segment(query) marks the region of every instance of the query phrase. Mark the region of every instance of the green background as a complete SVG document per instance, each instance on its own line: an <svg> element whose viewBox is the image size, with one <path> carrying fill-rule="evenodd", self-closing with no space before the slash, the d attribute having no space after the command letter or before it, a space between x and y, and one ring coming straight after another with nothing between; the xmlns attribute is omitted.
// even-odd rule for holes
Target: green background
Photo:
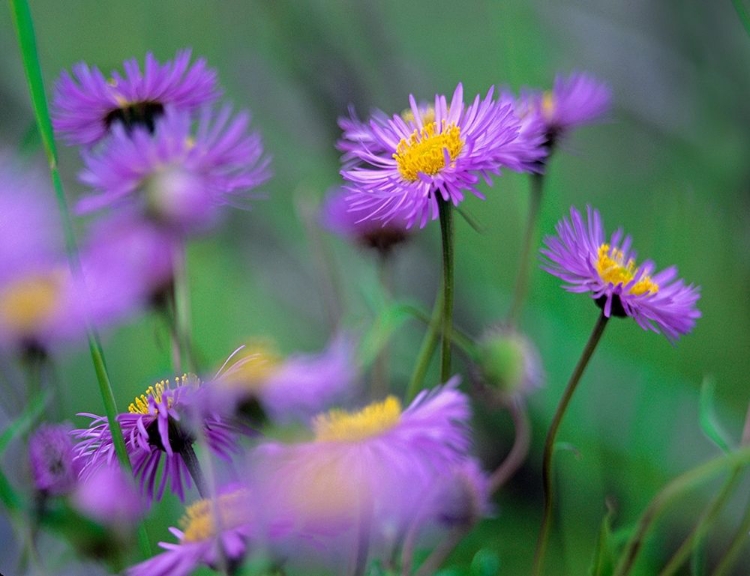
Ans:
<svg viewBox="0 0 750 576"><path fill-rule="evenodd" d="M640 256L654 259L660 268L676 263L684 280L702 286L701 317L694 331L673 347L661 336L644 332L632 321L611 322L558 435L578 451L557 453L562 536L552 541L549 574L585 575L608 498L616 509L615 526L628 526L666 480L719 452L701 433L697 414L700 384L707 375L716 381L718 416L732 437L738 439L749 398L750 360L750 171L747 163L750 140L750 41L729 1L617 2L613 0L460 2L432 1L97 2L31 1L47 94L61 71L82 60L107 72L151 50L163 62L186 46L216 69L228 100L250 111L273 161L274 176L251 211L228 213L223 229L190 245L189 256L194 338L206 366L218 366L247 336L273 336L285 352L320 349L331 334L326 303L332 300L352 327L365 329L383 303L372 259L317 230L311 213L327 188L339 184L336 121L352 102L361 117L375 107L392 114L407 107L409 93L425 101L463 82L467 99L493 85L549 87L558 71L587 70L612 86L615 106L607 122L581 128L566 141L549 168L540 224L541 234L549 234L571 205L598 207L608 230L621 226L632 235ZM462 544L449 562L462 574L479 548L498 553L501 574L528 573L541 510L540 467L542 440L560 394L598 314L588 297L564 293L556 279L536 268L521 325L540 348L547 374L547 386L529 399L535 439L528 463L496 499L494 518L484 521ZM527 177L506 173L485 189L487 201L470 198L462 205L483 227L481 234L457 219L456 324L473 336L504 317L510 301L528 203ZM105 350L118 403L123 407L155 380L169 375L168 334L155 318L142 317L105 336ZM0 9L0 145L34 148L32 114L9 11ZM395 295L431 306L440 270L438 225L432 223L399 255L394 274ZM712 484L675 506L649 541L636 573L655 574L718 484ZM70 391L62 412L102 411L87 353L82 347L61 358L61 374ZM477 450L489 469L500 461L514 438L508 416L477 408ZM406 384L424 327L412 321L390 343L394 387ZM744 481L710 539L709 561L722 551L747 503L748 482ZM61 149L60 167L71 200L84 191L75 176L82 165L74 149ZM154 540L166 539L179 511L174 501L165 502L151 532ZM0 571L11 573L13 552L0 556ZM334 276L318 265L326 253L332 256ZM748 554L736 574L750 573ZM19 406L10 406L3 417L12 417ZM14 468L9 454L2 466Z"/></svg>

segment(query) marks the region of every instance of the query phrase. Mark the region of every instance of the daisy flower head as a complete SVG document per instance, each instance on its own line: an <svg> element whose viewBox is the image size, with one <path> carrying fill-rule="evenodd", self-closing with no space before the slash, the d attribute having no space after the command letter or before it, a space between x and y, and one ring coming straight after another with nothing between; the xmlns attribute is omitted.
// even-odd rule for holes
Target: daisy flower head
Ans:
<svg viewBox="0 0 750 576"><path fill-rule="evenodd" d="M237 450L237 428L219 418L203 412L198 419L192 400L201 382L196 376L185 375L172 381L164 380L150 387L130 404L127 412L117 415L126 444L134 475L140 479L141 490L151 501L161 499L167 486L184 502L186 490L196 481L199 490L203 490L193 446L199 434L203 435L212 454L229 461ZM77 456L85 462L80 476L87 477L104 464L112 464L116 456L111 432L106 417L89 414L80 414L92 418L89 428L75 430L72 434L80 440L76 446ZM159 478L159 467L163 460L164 464Z"/></svg>
<svg viewBox="0 0 750 576"><path fill-rule="evenodd" d="M433 106L427 110L418 106L414 97L410 96L411 115L394 115L391 119L376 114L370 119L365 136L360 136L360 144L349 147L348 152L354 161L340 171L350 187L352 208L366 213L369 218L387 221L402 213L406 215L408 226L418 223L421 228L429 220L438 218L438 198L458 206L467 191L483 199L477 185L482 177L489 185L493 174L497 175L503 167L518 170L524 170L524 160L511 152L520 132L520 122L513 112L511 105L493 99L493 89L482 99L478 94L469 106L463 102L463 87L459 83L449 104L445 96L436 95Z"/></svg>
<svg viewBox="0 0 750 576"><path fill-rule="evenodd" d="M349 334L343 333L335 336L323 351L316 353L299 353L284 357L277 351L273 342L266 340L251 341L230 360L234 363L204 387L205 396L202 405L218 411L238 412L250 416L252 420L258 404L262 411L273 423L284 425L294 422L306 424L319 412L341 402L351 396L358 377L358 369L355 358L355 339Z"/></svg>
<svg viewBox="0 0 750 576"><path fill-rule="evenodd" d="M547 146L551 148L572 129L598 120L607 114L611 106L612 94L609 86L586 73L574 72L567 76L557 75L552 90L543 92L537 91L530 91L523 93L519 102L519 112L533 115L540 119L545 127Z"/></svg>
<svg viewBox="0 0 750 576"><path fill-rule="evenodd" d="M80 176L81 181L95 189L97 193L81 200L78 205L79 212L87 213L104 207L134 203L150 218L181 234L204 230L218 218L220 206L227 204L240 204L242 194L266 181L269 176L269 159L264 157L260 134L246 132L251 117L245 111L233 117L229 105L214 113L208 106L201 109L194 133L190 114L169 107L157 122L154 134L142 128L135 128L130 135L122 126L113 126L111 143L103 151L83 153L85 167Z"/></svg>
<svg viewBox="0 0 750 576"><path fill-rule="evenodd" d="M677 277L677 269L673 266L657 273L653 262L648 260L637 266L630 236L624 236L621 229L616 230L607 241L599 212L588 206L586 219L572 206L569 221L566 217L556 225L557 235L545 238L546 247L541 252L547 259L542 268L565 281L564 288L571 292L589 292L606 317L632 317L642 328L663 334L672 342L691 331L701 314L696 305L700 295L699 286L687 285Z"/></svg>
<svg viewBox="0 0 750 576"><path fill-rule="evenodd" d="M316 550L326 550L332 555L349 554L364 542L371 557L391 552L411 524L424 496L448 468L465 460L470 445L468 399L456 389L457 379L443 386L420 394L408 408L402 409L399 401L392 396L353 412L335 410L319 415L313 422L314 440L295 444L269 443L259 446L252 455L254 484L271 510L282 515L289 523L292 542L287 542L292 555L298 542L316 543Z"/></svg>
<svg viewBox="0 0 750 576"><path fill-rule="evenodd" d="M253 532L248 490L238 485L233 485L222 490L215 499L202 499L188 506L178 528L170 528L170 532L178 539L178 543L161 542L159 546L165 551L125 571L128 576L186 576L193 573L195 569L202 565L217 569L223 565L229 567L229 573L234 573L235 569L240 566L248 548L248 544Z"/></svg>
<svg viewBox="0 0 750 576"><path fill-rule="evenodd" d="M411 230L408 226L408 219L404 211L398 211L387 221L371 218L367 211L358 210L351 206L351 195L345 188L341 187L329 191L320 209L319 217L321 225L330 232L364 247L373 249L383 256L390 254L394 247L407 241L411 235Z"/></svg>
<svg viewBox="0 0 750 576"><path fill-rule="evenodd" d="M72 496L72 503L78 512L104 526L110 527L120 534L131 531L143 517L146 511L142 496L132 478L122 468L116 461L111 465L105 465L100 467L78 484Z"/></svg>
<svg viewBox="0 0 750 576"><path fill-rule="evenodd" d="M41 492L54 495L67 494L75 488L80 470L80 463L75 458L74 443L70 434L71 427L64 424L42 424L29 438L28 454L34 488Z"/></svg>
<svg viewBox="0 0 750 576"><path fill-rule="evenodd" d="M189 112L206 103L214 101L220 94L215 71L207 67L204 59L199 59L190 65L191 50L178 51L175 60L160 64L150 52L146 56L142 72L135 58L124 62L124 75L114 70L108 79L95 67L90 67L82 62L73 66L73 75L64 70L57 82L53 102L53 123L56 130L69 144L90 146L106 137L114 126L118 125L128 132L139 126L153 132L157 119L162 116L168 105Z"/></svg>

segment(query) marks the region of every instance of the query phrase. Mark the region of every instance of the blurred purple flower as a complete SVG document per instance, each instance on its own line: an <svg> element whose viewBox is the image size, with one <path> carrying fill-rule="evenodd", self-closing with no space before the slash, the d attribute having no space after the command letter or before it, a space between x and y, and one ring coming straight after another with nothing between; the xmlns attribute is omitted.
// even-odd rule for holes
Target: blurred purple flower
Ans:
<svg viewBox="0 0 750 576"><path fill-rule="evenodd" d="M181 233L200 231L209 227L217 219L220 205L240 203L238 197L267 180L270 175L268 158L264 157L260 135L246 133L250 118L245 111L231 119L231 109L225 106L215 116L209 107L202 108L195 135L191 130L191 118L187 113L168 108L157 122L154 134L137 127L129 134L120 126L112 126L112 140L102 153L84 153L85 168L80 175L80 180L97 190L98 194L83 198L78 205L78 211L86 213L102 208L130 203L135 205L151 218Z"/></svg>
<svg viewBox="0 0 750 576"><path fill-rule="evenodd" d="M406 241L411 235L407 215L402 212L397 212L387 221L371 218L367 211L357 210L352 206L350 193L344 188L336 188L328 193L320 209L320 224L329 231L346 239L366 247L373 248L385 256L397 245Z"/></svg>
<svg viewBox="0 0 750 576"><path fill-rule="evenodd" d="M153 132L157 120L168 105L189 112L203 104L211 102L219 96L215 71L206 67L205 59L200 59L190 66L191 50L178 51L174 60L161 65L151 53L147 53L143 73L135 59L124 61L125 76L114 70L108 80L98 68L79 63L73 66L73 77L65 70L56 83L53 107L53 123L56 130L69 144L89 146L103 139L114 126L118 125L128 131L137 126L142 126Z"/></svg>
<svg viewBox="0 0 750 576"><path fill-rule="evenodd" d="M80 462L75 459L74 443L70 434L71 426L64 424L42 424L29 438L28 452L33 484L37 491L53 495L61 495L69 493L75 488L80 468Z"/></svg>
<svg viewBox="0 0 750 576"><path fill-rule="evenodd" d="M181 501L185 501L185 490L190 488L195 478L197 462L193 448L198 433L203 434L212 453L228 461L238 449L236 436L238 431L234 426L217 417L205 414L200 418L191 400L200 384L200 380L192 375L174 379L174 386L168 379L151 386L128 407L128 412L119 414L117 418L121 426L134 474L140 481L141 488L150 500L161 499L168 484ZM88 428L75 430L72 434L81 440L76 447L77 457L84 461L82 477L87 477L102 465L111 465L115 459L115 451L111 432L106 417L89 414L79 414L93 419ZM164 465L158 480L159 467L163 459Z"/></svg>
<svg viewBox="0 0 750 576"><path fill-rule="evenodd" d="M449 105L444 95L436 95L433 108L421 109L410 95L411 114L386 118L380 114L374 115L367 126L355 124L344 134L345 138L358 138L357 142L350 143L346 140L338 145L351 159L340 172L350 184L352 209L361 210L369 218L387 221L399 214L405 215L409 227L415 223L424 226L429 219L436 219L438 215L438 197L457 205L463 200L465 190L483 198L477 186L481 176L489 185L492 174L499 174L502 167L521 171L526 170L530 154L536 150L540 158L545 154L538 146L519 143L521 125L510 104L492 99L492 88L482 101L478 95L468 107L463 103L463 87L459 83ZM518 155L519 147L525 151Z"/></svg>
<svg viewBox="0 0 750 576"><path fill-rule="evenodd" d="M132 530L145 514L145 504L132 478L127 475L117 462L112 465L107 465L99 467L79 483L72 497L73 504L79 512L101 524L121 532L126 532Z"/></svg>
<svg viewBox="0 0 750 576"><path fill-rule="evenodd" d="M546 248L540 252L549 259L542 268L565 281L565 289L571 292L590 292L591 296L602 309L605 316L632 317L642 328L663 334L673 343L678 337L691 331L701 314L695 305L700 296L700 289L677 278L677 269L673 266L655 274L655 264L649 260L636 266L636 254L631 248L631 236L624 237L620 228L606 241L600 215L597 210L587 207L587 223L575 208L570 209L570 220L565 218L556 225L557 236L545 237Z"/></svg>
<svg viewBox="0 0 750 576"><path fill-rule="evenodd" d="M216 568L225 562L230 566L239 566L247 550L249 540L252 534L251 513L249 502L249 494L246 489L236 487L232 490L226 489L214 500L203 499L187 507L185 516L180 521L181 530L176 528L170 528L170 532L180 541L176 544L163 542L159 544L166 551L154 557L128 569L127 576L188 576L199 566L204 565Z"/></svg>

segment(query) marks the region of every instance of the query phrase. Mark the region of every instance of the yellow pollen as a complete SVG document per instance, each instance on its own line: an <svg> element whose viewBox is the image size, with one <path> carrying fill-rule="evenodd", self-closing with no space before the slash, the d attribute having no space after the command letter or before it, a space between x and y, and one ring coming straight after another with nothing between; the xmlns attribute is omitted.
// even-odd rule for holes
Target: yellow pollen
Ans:
<svg viewBox="0 0 750 576"><path fill-rule="evenodd" d="M399 172L404 179L411 182L417 181L420 173L433 176L446 167L445 151L446 149L451 162L455 161L464 146L464 142L460 136L460 128L454 124L447 125L443 122L441 131L437 133L437 122L424 123L422 130L415 130L408 139L402 139L397 146L396 152L393 156L397 163Z"/></svg>
<svg viewBox="0 0 750 576"><path fill-rule="evenodd" d="M350 413L342 410L332 410L326 414L318 415L313 423L316 441L347 441L354 442L375 436L395 426L399 421L401 414L401 406L399 400L393 396L388 396L383 402L375 403L369 405L357 412Z"/></svg>
<svg viewBox="0 0 750 576"><path fill-rule="evenodd" d="M283 357L277 352L272 342L260 340L250 343L243 349L237 361L224 375L221 382L233 388L257 391L261 389L267 380L278 368Z"/></svg>
<svg viewBox="0 0 750 576"><path fill-rule="evenodd" d="M420 117L423 125L434 122L435 118L435 112L434 107L430 106L424 109L419 109ZM411 108L408 108L401 113L401 117L405 122L410 123L415 123L415 117L413 112Z"/></svg>
<svg viewBox="0 0 750 576"><path fill-rule="evenodd" d="M59 310L61 302L61 291L64 279L64 274L60 269L46 273L35 274L12 283L0 291L0 318L2 322L20 333L28 335L33 334Z"/></svg>
<svg viewBox="0 0 750 576"><path fill-rule="evenodd" d="M598 254L598 259L596 265L597 272L603 281L617 285L625 285L632 281L638 274L638 269L634 260L630 259L624 263L624 256L623 252L617 249L611 249L609 244L603 244L599 247ZM654 294L658 292L659 286L651 280L651 276L643 275L640 280L633 285L628 291L629 294L638 295L646 293Z"/></svg>
<svg viewBox="0 0 750 576"><path fill-rule="evenodd" d="M247 506L247 499L248 491L243 488L234 492L219 496L216 502L204 498L186 508L186 513L178 523L184 532L183 541L188 542L201 542L217 536L217 528L222 530L236 527L248 521Z"/></svg>
<svg viewBox="0 0 750 576"><path fill-rule="evenodd" d="M553 116L555 112L556 108L556 99L551 91L545 91L542 96L541 111L542 115L546 120L550 120Z"/></svg>
<svg viewBox="0 0 750 576"><path fill-rule="evenodd" d="M165 392L173 388L170 380L166 379L151 386L142 394L134 399L134 402L128 406L129 413L149 415L149 398L153 398L156 405L163 403L163 396ZM189 375L185 374L180 377L174 378L174 388L191 385L196 387L201 381L194 375ZM167 408L171 407L172 397L167 398Z"/></svg>

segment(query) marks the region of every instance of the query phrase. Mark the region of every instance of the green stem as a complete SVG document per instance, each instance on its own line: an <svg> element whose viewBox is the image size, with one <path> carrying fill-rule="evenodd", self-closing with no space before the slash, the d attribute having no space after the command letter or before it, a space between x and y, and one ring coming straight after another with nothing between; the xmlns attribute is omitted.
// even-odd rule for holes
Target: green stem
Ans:
<svg viewBox="0 0 750 576"><path fill-rule="evenodd" d="M180 453L195 484L201 498L209 498L210 494L204 477L202 471L199 461L191 443L186 442Z"/></svg>
<svg viewBox="0 0 750 576"><path fill-rule="evenodd" d="M750 34L750 17L748 13L743 4L743 0L732 0L734 7L743 26L748 34Z"/></svg>
<svg viewBox="0 0 750 576"><path fill-rule="evenodd" d="M544 174L534 172L531 176L531 186L529 210L522 248L521 256L512 305L509 311L507 323L511 326L516 326L528 291L532 247L535 243L536 232L542 198Z"/></svg>
<svg viewBox="0 0 750 576"><path fill-rule="evenodd" d="M705 535L708 529L723 508L738 482L741 475L741 468L735 468L731 473L730 477L726 481L718 495L713 500L704 514L660 573L659 576L669 576L677 572L686 560L694 546L698 546Z"/></svg>
<svg viewBox="0 0 750 576"><path fill-rule="evenodd" d="M544 507L542 524L536 547L533 575L538 576L542 573L547 543L552 520L553 504L552 475L552 460L556 435L567 407L590 359L601 337L609 319L602 313L599 317L580 358L569 381L558 406L546 437L543 456L542 472L544 496Z"/></svg>
<svg viewBox="0 0 750 576"><path fill-rule="evenodd" d="M489 492L491 494L499 490L513 475L524 462L528 453L531 439L529 419L525 407L521 401L514 401L509 404L509 410L514 423L515 433L515 438L513 446L507 456L489 478Z"/></svg>
<svg viewBox="0 0 750 576"><path fill-rule="evenodd" d="M80 274L80 265L74 231L58 167L57 153L36 44L34 27L29 5L27 0L10 0L10 5L35 116L48 161L52 181L64 230L67 254L70 266L74 274ZM132 470L119 423L116 419L117 409L104 359L103 351L97 335L87 316L86 321L89 347L116 453L123 468L129 472ZM150 547L142 548L143 555L150 555Z"/></svg>
<svg viewBox="0 0 750 576"><path fill-rule="evenodd" d="M406 391L405 398L407 402L411 401L421 389L422 383L427 372L429 365L438 343L439 329L443 306L443 290L442 286L437 295L430 321L417 357L417 361Z"/></svg>
<svg viewBox="0 0 750 576"><path fill-rule="evenodd" d="M627 544L615 571L613 576L626 576L632 568L636 558L645 540L645 536L655 520L663 513L665 509L676 497L713 477L725 470L750 464L750 447L740 449L730 454L720 456L686 472L673 480L652 499L649 505L641 516L634 531Z"/></svg>
<svg viewBox="0 0 750 576"><path fill-rule="evenodd" d="M443 262L443 302L442 325L441 368L441 382L445 382L451 377L451 340L454 291L454 241L453 214L451 202L438 197L438 203L441 231Z"/></svg>
<svg viewBox="0 0 750 576"><path fill-rule="evenodd" d="M388 373L388 359L389 355L388 344L386 341L379 351L374 363L372 371L372 386L371 393L374 400L383 399L388 393L389 388ZM386 252L378 254L378 276L383 294L387 301L391 301L391 290L393 268L390 253Z"/></svg>
<svg viewBox="0 0 750 576"><path fill-rule="evenodd" d="M173 282L174 292L174 331L177 341L178 359L176 369L183 373L198 371L192 351L190 301L185 246L181 243L174 251L174 278Z"/></svg>

